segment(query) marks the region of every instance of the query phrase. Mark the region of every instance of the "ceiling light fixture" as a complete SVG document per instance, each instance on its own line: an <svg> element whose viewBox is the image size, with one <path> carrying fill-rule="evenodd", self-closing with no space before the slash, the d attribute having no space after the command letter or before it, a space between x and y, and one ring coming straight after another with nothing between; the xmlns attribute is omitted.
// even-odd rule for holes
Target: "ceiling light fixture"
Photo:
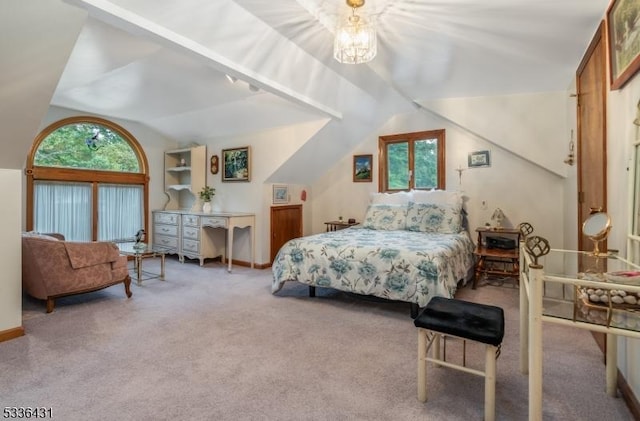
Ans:
<svg viewBox="0 0 640 421"><path fill-rule="evenodd" d="M237 78L228 74L225 75L228 81L233 84L234 83L238 80Z"/></svg>
<svg viewBox="0 0 640 421"><path fill-rule="evenodd" d="M353 64L364 63L372 60L375 56L377 52L377 46L376 33L372 25L368 24L364 19L356 14L356 9L364 5L365 0L346 0L347 5L352 8L352 13L345 22L337 27L334 44L334 58L341 63Z"/></svg>

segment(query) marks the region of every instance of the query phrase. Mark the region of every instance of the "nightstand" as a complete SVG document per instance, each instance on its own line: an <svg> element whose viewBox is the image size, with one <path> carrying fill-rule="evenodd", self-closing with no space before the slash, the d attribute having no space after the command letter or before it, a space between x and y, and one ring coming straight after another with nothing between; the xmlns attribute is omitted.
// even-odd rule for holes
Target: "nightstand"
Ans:
<svg viewBox="0 0 640 421"><path fill-rule="evenodd" d="M355 222L337 221L331 221L323 223L326 225L326 232L340 230L346 228L359 224L359 222Z"/></svg>
<svg viewBox="0 0 640 421"><path fill-rule="evenodd" d="M519 243L521 234L519 229L511 229L505 228L497 229L484 227L480 227L475 230L478 234L477 245L474 253L476 257L475 274L472 287L474 290L481 275L496 275L513 278L518 280L519 276Z"/></svg>

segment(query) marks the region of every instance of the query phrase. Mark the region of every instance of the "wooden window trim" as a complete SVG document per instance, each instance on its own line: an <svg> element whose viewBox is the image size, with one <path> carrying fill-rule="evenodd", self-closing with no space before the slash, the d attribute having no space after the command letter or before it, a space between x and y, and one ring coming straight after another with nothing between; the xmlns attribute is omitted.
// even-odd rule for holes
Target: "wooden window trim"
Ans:
<svg viewBox="0 0 640 421"><path fill-rule="evenodd" d="M409 168L414 168L414 142L418 140L437 138L438 144L438 152L437 163L438 167L437 174L437 189L446 189L446 170L445 166L446 162L446 138L444 129L379 136L378 149L378 164L379 168L378 173L378 192L386 192L403 191L403 189L399 190L394 190L388 189L387 158L386 149L388 144L408 142L409 146ZM412 172L409 182L409 189L414 188L414 178L415 174Z"/></svg>
<svg viewBox="0 0 640 421"><path fill-rule="evenodd" d="M130 184L143 186L144 204L144 214L149 216L149 187L148 162L142 147L131 133L117 124L102 118L90 116L77 116L63 119L50 124L38 134L32 145L27 158L25 173L27 178L26 189L26 231L33 230L34 180L51 181L82 182L92 183L93 195L93 224L92 234L93 240L97 239L97 192L99 184ZM35 155L40 145L49 134L61 127L78 123L85 123L101 125L119 134L132 148L138 160L140 173L133 173L67 168L61 168L34 166ZM145 216L145 230L149 233L148 220Z"/></svg>

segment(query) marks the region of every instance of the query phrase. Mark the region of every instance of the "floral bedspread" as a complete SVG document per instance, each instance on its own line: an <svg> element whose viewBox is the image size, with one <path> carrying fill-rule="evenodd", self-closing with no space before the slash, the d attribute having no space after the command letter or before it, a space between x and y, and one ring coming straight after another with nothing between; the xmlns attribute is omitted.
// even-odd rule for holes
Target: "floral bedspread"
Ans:
<svg viewBox="0 0 640 421"><path fill-rule="evenodd" d="M286 281L296 281L313 286L328 287L344 291L413 303L423 308L433 296L453 297L459 280L465 280L474 263L472 243L467 232L448 234L416 232L403 230L387 231L354 227L337 231L318 234L290 240L279 251L272 266L273 276L272 293L279 291Z"/></svg>

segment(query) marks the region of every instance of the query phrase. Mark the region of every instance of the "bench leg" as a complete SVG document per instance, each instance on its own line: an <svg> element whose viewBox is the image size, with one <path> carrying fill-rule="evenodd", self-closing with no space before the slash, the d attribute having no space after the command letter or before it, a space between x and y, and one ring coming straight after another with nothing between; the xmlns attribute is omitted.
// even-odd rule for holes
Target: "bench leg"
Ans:
<svg viewBox="0 0 640 421"><path fill-rule="evenodd" d="M484 421L495 421L495 394L496 372L496 347L489 345L486 346L485 369L485 410Z"/></svg>
<svg viewBox="0 0 640 421"><path fill-rule="evenodd" d="M427 387L426 383L427 379L427 372L426 374L427 367L427 363L426 359L427 355L427 331L423 329L418 329L418 368L417 383L418 400L422 402L426 402L427 398Z"/></svg>

